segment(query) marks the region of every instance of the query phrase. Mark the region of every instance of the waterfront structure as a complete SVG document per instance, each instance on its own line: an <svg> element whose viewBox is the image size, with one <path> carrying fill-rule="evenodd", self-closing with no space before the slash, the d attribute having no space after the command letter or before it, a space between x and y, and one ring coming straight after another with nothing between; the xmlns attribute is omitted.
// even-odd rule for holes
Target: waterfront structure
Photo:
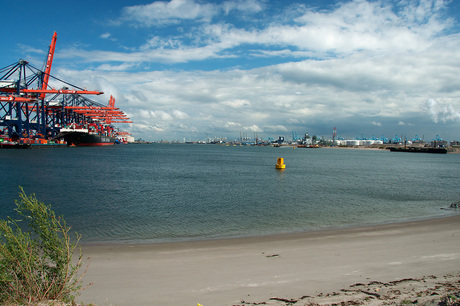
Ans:
<svg viewBox="0 0 460 306"><path fill-rule="evenodd" d="M90 91L61 80L50 75L57 38L58 34L54 33L49 49L44 70L36 68L26 61L22 60L0 69L0 138L2 143L21 144L45 144L59 142L57 138L63 128L67 128L72 125L87 129L93 127L96 133L104 129L104 133L110 130L117 132L111 125L115 123L131 123L124 113L114 106L115 99L111 96L107 106L86 97L90 95L103 95L101 91ZM49 88L50 77L64 85L61 89ZM74 88L69 90L69 86Z"/></svg>
<svg viewBox="0 0 460 306"><path fill-rule="evenodd" d="M365 146L378 145L383 144L383 141L381 140L363 140L351 139L345 140L337 139L333 141L333 145L338 146Z"/></svg>

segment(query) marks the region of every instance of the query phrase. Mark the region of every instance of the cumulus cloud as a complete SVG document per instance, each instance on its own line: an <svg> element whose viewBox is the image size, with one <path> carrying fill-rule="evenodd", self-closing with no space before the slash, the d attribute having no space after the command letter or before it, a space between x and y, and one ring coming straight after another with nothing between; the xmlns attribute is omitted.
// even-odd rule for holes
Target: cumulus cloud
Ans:
<svg viewBox="0 0 460 306"><path fill-rule="evenodd" d="M225 101L221 104L227 105L233 108L238 108L247 107L251 105L251 104L248 100L242 99L234 99L236 100Z"/></svg>
<svg viewBox="0 0 460 306"><path fill-rule="evenodd" d="M276 56L329 58L366 51L387 53L410 52L419 52L432 46L432 40L452 24L452 20L445 18L442 13L446 8L442 1L408 1L402 10L388 1L367 1L357 0L340 3L328 10L318 11L302 6L298 10L294 25L289 20L281 24L276 17L274 22L266 21L261 26L242 28L227 22L211 22L212 18L217 16L224 9L226 13L239 12L234 16L239 16L242 10L247 14L254 14L262 10L264 6L261 1L228 1L220 4L197 2L193 0L172 0L168 1L156 1L146 5L130 6L123 9L122 22L133 22L140 26L153 26L161 24L180 23L187 20L208 22L200 26L184 28L178 26L175 35L149 37L135 52L127 53L96 51L88 53L80 52L80 56L89 61L177 62L197 61L212 58ZM232 49L250 43L253 47L247 51L241 50L237 53L231 52ZM109 33L105 33L103 37L111 37Z"/></svg>
<svg viewBox="0 0 460 306"><path fill-rule="evenodd" d="M173 113L174 117L178 119L185 119L189 117L185 112L178 110L174 110Z"/></svg>
<svg viewBox="0 0 460 306"><path fill-rule="evenodd" d="M263 1L255 0L242 0L226 1L222 3L208 3L192 0L172 0L168 1L155 1L149 4L143 5L137 5L125 7L122 12L121 22L129 22L138 26L148 27L174 24L178 24L185 20L199 23L204 22L209 22L215 17L222 13L227 14L234 12L241 15L253 14L262 11L264 6Z"/></svg>
<svg viewBox="0 0 460 306"><path fill-rule="evenodd" d="M130 129L148 139L148 131L156 131L153 137L182 134L186 137L191 131L203 134L213 131L226 134L218 136L238 135L241 131L284 135L292 131L330 134L332 127L336 126L351 136L371 131L376 134L394 134L393 128L400 133L411 127L420 134L428 134L424 118L428 112L434 122L459 123L460 94L457 82L460 42L460 35L452 29L453 21L445 16L448 2L431 0L417 1L372 1L358 0L342 1L319 11L301 4L290 7L262 23L257 14L265 13L270 3L265 1L227 1L219 4L190 0L154 1L147 5L125 7L120 18L127 24L145 27L165 27L174 23L178 25L173 35L149 34L134 52L67 50L60 56L72 58L78 57L93 67L91 82L102 86L103 91L116 94L118 106L133 116L134 125ZM233 18L243 10L256 19L247 26L231 22L231 18L219 19L223 14ZM67 80L80 84L81 71L61 71ZM445 96L447 102L427 98L434 96ZM157 63L166 64L166 68L157 68ZM106 33L106 39L114 36Z"/></svg>
<svg viewBox="0 0 460 306"><path fill-rule="evenodd" d="M260 1L256 0L234 0L230 1L225 1L222 5L223 9L227 15L230 11L235 10L241 12L251 13L255 13L259 12L263 10L263 5Z"/></svg>
<svg viewBox="0 0 460 306"><path fill-rule="evenodd" d="M443 102L440 102L434 99L429 99L421 108L426 111L431 117L434 122L437 123L441 121L445 123L451 121L456 122L460 122L460 113L456 110L454 108L452 104L448 104Z"/></svg>
<svg viewBox="0 0 460 306"><path fill-rule="evenodd" d="M217 12L213 4L201 4L191 0L172 0L170 1L156 1L146 5L140 5L125 7L122 13L122 20L132 22L138 25L149 26L179 23L182 19L191 20L199 19L202 20L209 21Z"/></svg>
<svg viewBox="0 0 460 306"><path fill-rule="evenodd" d="M381 1L349 1L340 4L332 10L320 12L309 10L295 20L301 25L294 32L292 27L288 27L283 31L278 33L280 39L291 41L303 49L315 49L319 51L333 51L341 54L361 50L373 50L377 51L392 50L418 50L429 47L429 42L425 39L438 33L443 27L441 23L447 22L440 19L442 15L438 15L441 8L428 9L424 7L428 1L422 1L418 3L414 1L407 1L404 11L398 11L391 2ZM415 16L423 5L424 19ZM302 35L303 40L295 42Z"/></svg>
<svg viewBox="0 0 460 306"><path fill-rule="evenodd" d="M241 124L234 122L228 122L223 125L227 128L232 128L237 127L238 129L241 125Z"/></svg>
<svg viewBox="0 0 460 306"><path fill-rule="evenodd" d="M245 132L246 131L255 132L263 132L264 130L260 128L256 125L252 125L250 126L244 127Z"/></svg>
<svg viewBox="0 0 460 306"><path fill-rule="evenodd" d="M267 132L288 132L288 130L285 126L279 125L265 125L263 128L264 131Z"/></svg>

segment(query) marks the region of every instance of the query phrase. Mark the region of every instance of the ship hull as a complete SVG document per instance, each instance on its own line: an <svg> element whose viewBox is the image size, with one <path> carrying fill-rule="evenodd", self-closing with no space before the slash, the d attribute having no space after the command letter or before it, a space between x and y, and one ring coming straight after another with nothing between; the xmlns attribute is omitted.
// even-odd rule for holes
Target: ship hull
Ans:
<svg viewBox="0 0 460 306"><path fill-rule="evenodd" d="M64 135L64 139L67 143L68 146L107 146L114 145L116 138L112 137L94 134L82 133L75 132L73 133L69 133Z"/></svg>
<svg viewBox="0 0 460 306"><path fill-rule="evenodd" d="M0 143L0 149L30 149L31 147L31 145L29 144L11 143Z"/></svg>

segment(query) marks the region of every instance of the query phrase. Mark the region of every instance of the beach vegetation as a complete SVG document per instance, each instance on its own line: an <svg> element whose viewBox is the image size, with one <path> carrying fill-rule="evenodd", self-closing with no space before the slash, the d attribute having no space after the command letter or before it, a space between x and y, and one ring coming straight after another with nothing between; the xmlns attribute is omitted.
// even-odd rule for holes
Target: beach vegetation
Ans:
<svg viewBox="0 0 460 306"><path fill-rule="evenodd" d="M71 239L70 228L62 217L57 217L50 206L38 201L34 194L27 196L20 186L19 201L15 199L17 218L8 217L7 220L0 220L0 304L33 304L50 301L58 301L74 304L74 294L81 290L81 279L85 273L79 275L78 271L82 265L82 254L81 249L78 245L81 236L75 233L75 239ZM71 259L74 254L80 254L76 260Z"/></svg>
<svg viewBox="0 0 460 306"><path fill-rule="evenodd" d="M438 305L460 305L459 300L460 302L460 291L456 293L451 293L443 297Z"/></svg>
<svg viewBox="0 0 460 306"><path fill-rule="evenodd" d="M401 301L401 304L405 305L414 303L410 300L404 299L406 300Z"/></svg>

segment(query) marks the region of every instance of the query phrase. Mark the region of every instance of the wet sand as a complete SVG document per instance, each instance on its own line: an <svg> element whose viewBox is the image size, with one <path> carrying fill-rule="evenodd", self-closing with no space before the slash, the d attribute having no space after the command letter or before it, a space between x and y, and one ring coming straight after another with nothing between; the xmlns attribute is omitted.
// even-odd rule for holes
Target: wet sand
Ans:
<svg viewBox="0 0 460 306"><path fill-rule="evenodd" d="M195 305L199 303L205 306L259 304L284 305L286 301L299 301L295 305L314 303L326 304L349 299L363 299L369 303L388 290L388 285L416 287L415 283L410 285L405 280L428 286L430 281L435 284L450 274L456 283L460 270L460 215L451 217L377 226L263 237L190 242L141 245L82 245L84 257L91 257L91 264L83 280L85 285L95 283L83 292L76 300L101 305ZM371 287L379 283L381 287Z"/></svg>

